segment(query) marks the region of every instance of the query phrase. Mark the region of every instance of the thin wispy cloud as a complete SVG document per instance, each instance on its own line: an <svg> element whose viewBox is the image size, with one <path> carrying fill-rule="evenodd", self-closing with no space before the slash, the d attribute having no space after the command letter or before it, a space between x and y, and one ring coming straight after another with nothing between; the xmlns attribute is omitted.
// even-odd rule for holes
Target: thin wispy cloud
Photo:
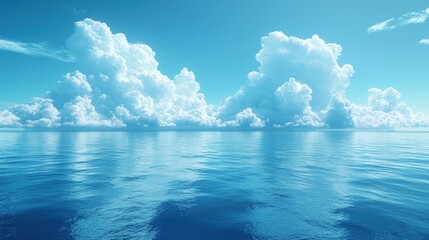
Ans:
<svg viewBox="0 0 429 240"><path fill-rule="evenodd" d="M3 110L10 106L14 105L14 103L7 102L3 101L0 101L0 110Z"/></svg>
<svg viewBox="0 0 429 240"><path fill-rule="evenodd" d="M15 41L10 40L0 39L0 50L14 52L23 54L31 56L45 57L65 62L74 62L75 58L68 50L64 49L54 49L50 47L45 43L26 43Z"/></svg>
<svg viewBox="0 0 429 240"><path fill-rule="evenodd" d="M398 18L392 18L378 23L368 28L367 31L371 33L374 32L385 31L392 30L400 26L403 26L411 24L420 24L425 22L429 16L429 8L426 9L421 11L407 13Z"/></svg>
<svg viewBox="0 0 429 240"><path fill-rule="evenodd" d="M392 23L396 21L394 20L396 19L392 18L385 21L378 23L374 25L369 28L368 27L368 32L376 32L381 31L392 30L397 27Z"/></svg>
<svg viewBox="0 0 429 240"><path fill-rule="evenodd" d="M419 41L419 43L425 45L429 45L429 39L423 39Z"/></svg>
<svg viewBox="0 0 429 240"><path fill-rule="evenodd" d="M82 15L88 12L87 11L86 9L79 9L75 7L69 6L71 5L66 5L65 8L71 12L76 15Z"/></svg>

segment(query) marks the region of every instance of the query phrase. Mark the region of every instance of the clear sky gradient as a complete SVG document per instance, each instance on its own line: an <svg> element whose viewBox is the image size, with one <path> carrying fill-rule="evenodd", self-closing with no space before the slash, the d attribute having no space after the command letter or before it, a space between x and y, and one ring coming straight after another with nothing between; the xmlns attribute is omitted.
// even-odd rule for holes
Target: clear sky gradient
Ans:
<svg viewBox="0 0 429 240"><path fill-rule="evenodd" d="M0 39L24 43L42 43L53 49L64 49L66 39L72 34L75 22L88 17L108 24L114 32L123 32L127 37L129 42L139 42L147 44L155 51L160 70L171 78L184 66L193 71L208 102L217 105L225 98L232 95L246 82L248 72L257 70L258 64L254 56L259 50L261 37L273 31L281 31L290 36L308 38L317 33L325 41L341 44L343 51L338 63L353 65L355 73L345 95L352 101L365 104L369 88L374 87L382 89L392 86L401 92L403 100L416 110L429 113L429 65L429 45L419 44L420 39L429 39L429 22L400 27L394 30L368 33L367 29L377 23L411 12L420 11L429 7L429 2L420 0L398 1L342 1L338 0L328 1L311 0L289 1L209 1L191 0L169 1L164 0L138 1L46 1L0 0ZM9 51L0 51L0 106L10 103L27 103L35 96L44 96L45 92L55 87L56 82L66 73L78 68L76 63L40 56L31 56Z"/></svg>

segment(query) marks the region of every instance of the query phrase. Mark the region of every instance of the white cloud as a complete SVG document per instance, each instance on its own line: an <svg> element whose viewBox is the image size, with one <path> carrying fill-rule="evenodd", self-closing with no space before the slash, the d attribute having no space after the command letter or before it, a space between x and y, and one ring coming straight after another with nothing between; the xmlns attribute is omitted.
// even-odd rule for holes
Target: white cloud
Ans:
<svg viewBox="0 0 429 240"><path fill-rule="evenodd" d="M369 89L368 105L359 106L361 105L352 105L353 112L352 114L356 127L365 128L378 128L382 127L386 128L399 127L418 127L429 126L429 116L421 113L415 112L400 100L401 94L396 89L389 87L388 89L382 90L375 88Z"/></svg>
<svg viewBox="0 0 429 240"><path fill-rule="evenodd" d="M322 126L323 124L317 112L324 110L328 106L334 95L343 95L353 73L353 67L348 64L341 66L336 62L342 50L340 45L326 42L316 35L309 39L303 39L287 36L280 32L274 32L262 38L262 48L256 56L256 60L260 63L259 70L249 73L249 82L234 95L228 98L222 107L219 115L222 120L232 120L237 113L247 108L251 108L258 118L263 119L270 126L292 126L303 125Z"/></svg>
<svg viewBox="0 0 429 240"><path fill-rule="evenodd" d="M399 25L417 24L424 23L428 17L429 15L429 7L428 9L420 11L421 12L414 12L408 13L404 15L398 19Z"/></svg>
<svg viewBox="0 0 429 240"><path fill-rule="evenodd" d="M220 107L207 104L192 71L184 68L171 79L159 71L154 51L147 45L129 43L124 35L120 33L114 34L106 24L88 19L75 23L75 31L67 41L67 47L76 58L80 70L66 74L53 90L48 92L43 98L34 98L30 104L11 105L0 112L0 127L79 128L121 128L172 127L241 127L245 128L298 127L328 127L335 128L358 127L392 127L429 126L429 116L420 113L416 113L400 100L400 93L392 88L382 90L374 88L369 90L368 104L358 105L349 102L344 95L354 72L351 65L337 63L342 51L341 45L326 42L316 35L308 39L303 39L288 36L280 32L273 32L261 39L262 49L257 53L256 58L260 65L257 71L249 73L247 82L237 93L230 97Z"/></svg>
<svg viewBox="0 0 429 240"><path fill-rule="evenodd" d="M374 110L389 112L395 110L398 106L400 102L400 100L401 94L395 89L391 87L390 87L385 90L381 90L376 88L372 88L368 90L369 94L368 101L368 105Z"/></svg>
<svg viewBox="0 0 429 240"><path fill-rule="evenodd" d="M158 70L158 63L155 58L155 54L149 46L142 44L130 44L122 33L113 34L107 24L87 19L75 23L75 31L67 41L67 46L76 58L82 70L66 74L62 80L58 82L56 89L48 92L45 98L37 98L32 103L13 106L7 109L16 116L13 120L23 127L121 127L196 126L210 126L217 124L216 118L212 116L213 108L207 104L193 73L185 68L171 80Z"/></svg>
<svg viewBox="0 0 429 240"><path fill-rule="evenodd" d="M419 43L425 45L429 45L429 39L423 39L419 41Z"/></svg>
<svg viewBox="0 0 429 240"><path fill-rule="evenodd" d="M206 103L193 73L185 68L171 80L158 70L158 63L155 59L155 54L149 46L142 44L130 44L122 33L112 34L109 28L106 24L87 19L76 23L76 30L67 42L68 47L76 56L85 72L91 75L90 80L94 90L92 94L94 103L102 115L111 117L115 113L119 114L118 118L127 125L142 126L153 126L201 125L210 126L214 124L215 118L211 116L211 107Z"/></svg>
<svg viewBox="0 0 429 240"><path fill-rule="evenodd" d="M20 119L15 115L8 110L2 110L4 111L0 111L0 127L20 127L19 122Z"/></svg>
<svg viewBox="0 0 429 240"><path fill-rule="evenodd" d="M429 16L429 8L426 9L421 11L407 13L398 18L392 18L382 22L376 24L372 26L367 29L368 32L376 32L381 31L392 30L399 26L403 26L411 24L420 24L425 22Z"/></svg>
<svg viewBox="0 0 429 240"><path fill-rule="evenodd" d="M350 128L354 126L355 124L352 115L352 111L350 102L343 96L336 95L331 101L327 108L326 113L325 121L328 126L332 128Z"/></svg>
<svg viewBox="0 0 429 240"><path fill-rule="evenodd" d="M58 127L60 118L58 110L54 107L52 99L42 98L34 98L32 102L28 104L22 104L14 105L8 108L5 112L9 112L14 115L9 117L15 119L16 123L10 124L5 124L5 126L12 125L22 127Z"/></svg>
<svg viewBox="0 0 429 240"><path fill-rule="evenodd" d="M368 28L367 32L375 32L387 30L392 30L396 28L396 26L394 24L395 20L392 18L387 20L376 24Z"/></svg>
<svg viewBox="0 0 429 240"><path fill-rule="evenodd" d="M67 62L73 62L75 59L69 51L65 49L54 49L50 48L47 44L41 43L26 43L1 39L0 40L0 50L9 51L23 54L32 56L45 57L51 58L57 60Z"/></svg>
<svg viewBox="0 0 429 240"><path fill-rule="evenodd" d="M250 127L257 128L261 128L265 126L265 121L262 120L256 116L253 112L251 108L246 108L235 116L236 121L232 121L226 125L233 126Z"/></svg>

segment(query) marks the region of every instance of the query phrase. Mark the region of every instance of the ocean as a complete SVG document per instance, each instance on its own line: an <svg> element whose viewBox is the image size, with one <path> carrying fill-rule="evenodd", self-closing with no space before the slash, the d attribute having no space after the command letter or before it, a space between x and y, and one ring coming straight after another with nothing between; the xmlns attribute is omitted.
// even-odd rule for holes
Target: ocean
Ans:
<svg viewBox="0 0 429 240"><path fill-rule="evenodd" d="M206 131L94 132L0 132L0 239L275 239L429 239L429 133L414 131L327 131Z"/></svg>

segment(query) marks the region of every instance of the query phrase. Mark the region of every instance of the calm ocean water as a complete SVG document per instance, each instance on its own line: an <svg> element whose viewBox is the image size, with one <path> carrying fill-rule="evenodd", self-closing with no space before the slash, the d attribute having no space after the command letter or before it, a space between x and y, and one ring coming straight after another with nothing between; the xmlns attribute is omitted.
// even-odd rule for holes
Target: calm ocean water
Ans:
<svg viewBox="0 0 429 240"><path fill-rule="evenodd" d="M0 132L0 239L429 239L429 133L418 132L296 131L285 132Z"/></svg>

